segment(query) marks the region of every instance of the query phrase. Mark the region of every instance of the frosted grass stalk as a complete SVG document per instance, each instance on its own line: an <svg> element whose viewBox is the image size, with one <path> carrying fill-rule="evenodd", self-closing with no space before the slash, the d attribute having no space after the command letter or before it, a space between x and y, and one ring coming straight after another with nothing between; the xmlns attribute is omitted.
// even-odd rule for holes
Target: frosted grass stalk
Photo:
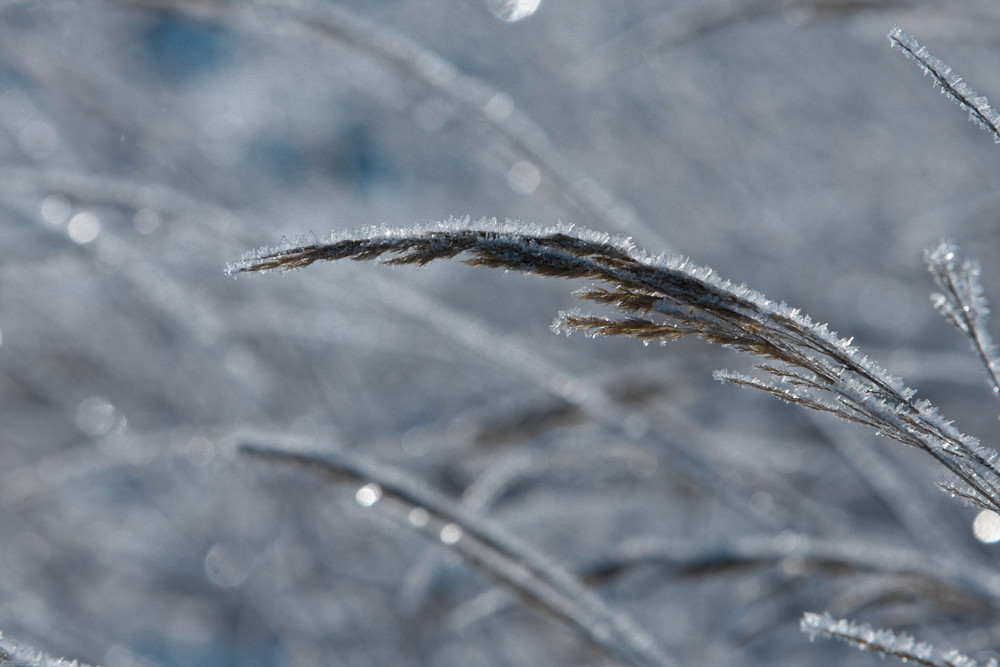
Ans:
<svg viewBox="0 0 1000 667"><path fill-rule="evenodd" d="M744 285L736 285L715 275L712 270L678 257L651 256L635 247L630 240L564 226L546 229L514 222L452 220L435 225L402 229L369 228L353 234L335 235L322 243L306 242L251 252L228 267L229 274L303 268L322 260L381 260L388 265L423 265L436 260L462 258L467 264L554 277L595 280L599 283L576 293L581 299L611 306L618 314L610 318L574 311L561 313L552 328L559 332L581 331L590 335L623 335L660 343L690 335L756 356L765 361L757 366L764 379L721 370L715 374L718 379L767 392L783 400L869 426L879 434L925 451L959 479L962 485L948 484L946 490L984 508L1000 512L1000 469L996 452L961 432L926 400L918 400L914 391L831 330L783 303L776 303Z"/></svg>
<svg viewBox="0 0 1000 667"><path fill-rule="evenodd" d="M945 63L931 54L913 37L896 25L890 31L888 35L891 46L903 52L907 57L916 61L925 73L931 75L936 86L940 87L942 93L969 113L970 120L993 134L995 142L1000 143L1000 112L991 106L987 97L979 94L970 86Z"/></svg>
<svg viewBox="0 0 1000 667"><path fill-rule="evenodd" d="M909 635L902 633L898 634L888 629L874 628L868 624L859 624L847 619L836 619L827 612L822 614L808 612L801 618L800 629L809 635L811 640L820 637L839 639L861 650L877 653L885 657L893 657L902 661L930 667L998 667L998 661L992 658L984 663L980 663L955 650L941 650L926 642L920 641Z"/></svg>
<svg viewBox="0 0 1000 667"><path fill-rule="evenodd" d="M572 405L608 431L625 440L646 443L664 454L672 468L731 508L743 513L754 523L765 524L767 520L751 512L746 501L752 492L733 481L724 482L716 467L702 454L701 449L679 446L676 439L655 431L633 434L626 426L627 413L619 403L605 388L533 351L530 345L511 334L496 334L484 323L448 307L425 293L398 282L384 285L376 280L375 288L380 290L385 301L392 304L398 311L422 319L446 336L481 355L491 363L506 367L552 395ZM689 423L690 419L682 413L671 416L678 429L686 431L683 442L694 442L700 438L699 429Z"/></svg>
<svg viewBox="0 0 1000 667"><path fill-rule="evenodd" d="M36 667L89 667L88 665L81 663L76 660L69 660L62 658L56 658L26 646L20 645L7 639L0 632L0 665L16 666L20 665Z"/></svg>
<svg viewBox="0 0 1000 667"><path fill-rule="evenodd" d="M1000 400L1000 379L998 373L1000 358L987 328L990 313L980 278L981 266L973 260L966 260L959 265L959 249L950 241L942 241L935 248L927 250L926 257L928 268L941 292L932 295L932 302L936 310L969 338L973 350L977 355L988 373L993 393Z"/></svg>

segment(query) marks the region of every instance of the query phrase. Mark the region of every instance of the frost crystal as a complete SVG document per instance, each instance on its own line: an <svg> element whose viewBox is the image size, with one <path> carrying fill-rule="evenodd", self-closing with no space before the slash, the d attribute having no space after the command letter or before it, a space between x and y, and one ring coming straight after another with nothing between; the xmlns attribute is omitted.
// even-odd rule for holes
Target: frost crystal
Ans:
<svg viewBox="0 0 1000 667"><path fill-rule="evenodd" d="M70 661L62 658L56 658L31 648L19 645L4 638L0 632L0 665L21 665L37 667L90 667L75 660Z"/></svg>
<svg viewBox="0 0 1000 667"><path fill-rule="evenodd" d="M994 395L1000 397L1000 357L987 328L990 312L980 280L981 268L977 262L966 260L960 264L958 247L948 241L941 241L937 246L926 251L925 255L928 268L941 292L931 295L932 303L935 309L970 339L971 346L988 373Z"/></svg>
<svg viewBox="0 0 1000 667"><path fill-rule="evenodd" d="M943 94L950 98L962 108L969 112L970 120L993 134L995 142L1000 143L1000 113L990 105L987 97L980 95L972 88L946 64L932 55L911 36L906 33L897 25L892 28L888 35L891 46L900 50L908 57L916 61L920 66L925 74L930 74Z"/></svg>
<svg viewBox="0 0 1000 667"><path fill-rule="evenodd" d="M651 256L636 249L630 240L562 225L546 229L513 221L480 220L474 223L467 218L406 229L366 229L359 233L333 236L327 242L288 247L250 257L234 268L238 272L298 269L319 261L380 259L385 263L423 265L436 260L463 257L468 264L554 277L594 280L598 283L576 293L582 299L612 307L616 314L603 316L573 311L561 313L552 330L562 332L579 331L591 336L624 335L649 343L693 336L765 359L758 368L771 377L766 381L730 372L715 375L720 380L765 391L780 399L866 425L882 435L929 452L968 487L967 499L999 512L1000 469L990 451L959 431L926 401L916 399L915 391L856 349L851 338L843 339L825 323L818 324L785 304L776 303L744 285L736 285L686 258ZM979 268L967 263L959 273L951 265L956 251L949 246L934 255L931 268L952 281L954 287L939 301L944 309L968 331L975 331L987 315L977 277ZM977 339L992 356L992 345L983 333ZM900 44L913 46L900 32Z"/></svg>
<svg viewBox="0 0 1000 667"><path fill-rule="evenodd" d="M888 629L874 628L868 624L859 624L847 619L836 619L827 612L820 614L806 611L800 622L800 628L813 642L818 636L842 640L858 649L896 658L904 662L913 662L930 667L977 667L978 663L955 650L941 651L926 642L922 642L907 634L898 634ZM997 667L997 660L991 659L981 667Z"/></svg>

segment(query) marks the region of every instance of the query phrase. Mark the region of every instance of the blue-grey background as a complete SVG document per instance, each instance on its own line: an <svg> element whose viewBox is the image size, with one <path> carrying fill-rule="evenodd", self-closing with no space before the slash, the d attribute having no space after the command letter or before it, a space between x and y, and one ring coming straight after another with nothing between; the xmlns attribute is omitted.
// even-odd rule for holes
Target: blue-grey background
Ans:
<svg viewBox="0 0 1000 667"><path fill-rule="evenodd" d="M752 361L694 340L647 348L636 342L554 336L547 326L581 285L445 264L399 270L345 262L280 276L226 278L223 269L245 251L302 235L374 225L405 226L463 216L569 223L627 235L648 251L675 251L830 323L989 445L996 441L998 408L966 342L932 311L922 250L946 236L982 262L987 295L1000 300L998 147L887 42L888 28L898 22L984 94L1000 99L1000 15L993 2L649 1L544 0L535 14L514 24L499 20L482 1L123 2L2 2L0 10L0 629L6 638L105 667L168 665L614 665L551 615L496 592L494 583L448 550L354 500L358 486L232 454L238 434L357 452L403 468L495 520L573 572L646 540L722 557L632 566L589 582L610 603L626 611L684 665L878 664L839 642L810 642L797 628L801 612L828 610L979 655L999 645L997 602L979 576L932 576L893 556L900 550L948 559L957 570L994 569L998 551L972 537L973 511L934 489L940 471L925 457L866 431L711 380L713 368L751 369ZM742 512L688 478L642 435L651 432L705 461L721 488L745 500ZM623 432L610 432L573 407L573 396L599 389L629 416ZM865 564L779 554L807 538L856 550ZM774 546L775 557L740 562L724 556L748 536Z"/></svg>

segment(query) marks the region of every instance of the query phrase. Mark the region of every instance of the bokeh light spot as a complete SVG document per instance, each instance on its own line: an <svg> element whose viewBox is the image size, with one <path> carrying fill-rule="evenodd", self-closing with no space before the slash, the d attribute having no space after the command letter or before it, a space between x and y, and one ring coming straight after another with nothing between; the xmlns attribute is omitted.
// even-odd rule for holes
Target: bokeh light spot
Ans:
<svg viewBox="0 0 1000 667"><path fill-rule="evenodd" d="M976 517L973 523L973 531L976 538L984 543L994 543L1000 541L1000 515L990 510L982 510Z"/></svg>
<svg viewBox="0 0 1000 667"><path fill-rule="evenodd" d="M440 537L442 543L449 545L455 544L462 538L463 532L461 527L454 523L450 523L441 528Z"/></svg>
<svg viewBox="0 0 1000 667"><path fill-rule="evenodd" d="M484 111L487 116L496 123L504 120L512 114L514 109L514 103L511 97L504 93L500 92L493 95L490 99L484 106Z"/></svg>
<svg viewBox="0 0 1000 667"><path fill-rule="evenodd" d="M58 194L54 194L46 197L42 202L40 208L40 212L43 220L47 223L53 226L57 226L66 222L69 218L72 212L71 204L67 198Z"/></svg>
<svg viewBox="0 0 1000 667"><path fill-rule="evenodd" d="M511 23L521 20L530 16L536 12L540 6L541 0L487 0L486 3L489 10L496 17L506 22Z"/></svg>
<svg viewBox="0 0 1000 667"><path fill-rule="evenodd" d="M215 544L206 555L204 563L207 576L215 584L224 588L239 586L245 581L249 574L249 563L238 553L220 544Z"/></svg>
<svg viewBox="0 0 1000 667"><path fill-rule="evenodd" d="M43 159L51 155L58 146L58 136L53 126L46 121L37 119L30 122L21 129L18 134L18 142L22 150L30 157L37 160Z"/></svg>
<svg viewBox="0 0 1000 667"><path fill-rule="evenodd" d="M355 495L356 502L362 507L370 507L377 503L382 496L382 489L378 484L370 483L359 488Z"/></svg>
<svg viewBox="0 0 1000 667"><path fill-rule="evenodd" d="M75 413L75 425L85 434L92 437L101 437L113 434L119 434L125 431L127 422L123 414L111 403L102 397L92 396L83 400L78 406Z"/></svg>
<svg viewBox="0 0 1000 667"><path fill-rule="evenodd" d="M416 527L423 527L429 522L429 513L426 509L419 507L413 509L409 512L408 519L411 524Z"/></svg>
<svg viewBox="0 0 1000 667"><path fill-rule="evenodd" d="M520 161L513 165L509 172L507 177L509 186L512 190L520 194L527 195L533 193L540 184L541 176L540 172L536 166L530 162L526 161Z"/></svg>
<svg viewBox="0 0 1000 667"><path fill-rule="evenodd" d="M67 227L67 233L72 241L79 244L86 244L95 240L101 231L101 221L96 215L90 212L82 212L75 215L71 218Z"/></svg>

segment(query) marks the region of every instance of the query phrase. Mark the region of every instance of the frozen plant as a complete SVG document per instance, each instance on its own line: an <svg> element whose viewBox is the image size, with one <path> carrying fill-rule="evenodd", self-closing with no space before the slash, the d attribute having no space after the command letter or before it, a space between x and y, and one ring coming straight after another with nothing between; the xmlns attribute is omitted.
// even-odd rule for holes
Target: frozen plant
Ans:
<svg viewBox="0 0 1000 667"><path fill-rule="evenodd" d="M228 267L229 274L303 269L317 261L378 260L391 265L425 265L438 259L460 259L467 264L545 276L598 281L576 293L581 299L612 307L615 315L597 315L575 310L560 313L552 327L555 332L583 332L592 336L627 336L662 343L690 335L759 357L759 377L717 370L716 379L768 392L780 399L870 427L879 434L926 452L955 476L942 485L948 492L984 509L1000 513L1000 465L997 452L959 430L913 390L824 325L784 303L777 303L747 287L719 278L711 269L674 256L651 256L625 239L566 226L540 228L520 223L465 219L406 229L369 228L359 232L335 235L322 242L307 241L251 252ZM986 329L989 312L975 261L958 262L958 247L947 241L927 251L926 262L941 292L932 296L934 307L967 336L988 373L994 394L1000 394L997 352ZM908 635L809 612L802 618L801 629L813 638L820 635L843 640L858 648L930 667L973 667L978 663L955 651L943 652ZM969 111L970 117L1000 140L1000 113L897 26L889 34L892 45L916 60L950 98ZM294 461L330 465L309 455L256 446L246 451ZM643 656L611 641L603 647L625 657Z"/></svg>
<svg viewBox="0 0 1000 667"><path fill-rule="evenodd" d="M933 55L913 37L905 32L897 25L891 29L888 36L892 47L901 51L920 65L923 71L934 79L934 85L940 87L941 92L969 113L970 120L992 133L996 142L1000 143L1000 113L991 106L987 97L979 94L947 65Z"/></svg>
<svg viewBox="0 0 1000 667"><path fill-rule="evenodd" d="M925 255L928 268L941 292L932 295L932 302L936 310L964 334L987 372L993 394L1000 397L997 350L987 329L989 310L979 278L982 269L976 261L969 260L959 263L959 249L951 242L944 241L927 250ZM886 629L877 629L845 619L836 620L828 613L819 614L808 612L801 619L801 628L813 639L819 635L842 640L859 649L931 667L975 667L980 664L955 650L942 651L925 642L918 642L913 637ZM1000 112L993 108L986 97L979 94L954 73L950 67L930 53L897 25L892 28L888 36L892 47L919 63L925 74L931 75L941 92L967 111L971 120L994 135L994 140L1000 143ZM955 494L995 512L997 508L984 506L975 495L952 488ZM983 667L996 667L998 660L991 658ZM992 466L997 456L995 451L986 455Z"/></svg>
<svg viewBox="0 0 1000 667"><path fill-rule="evenodd" d="M907 634L898 634L889 629L874 628L868 624L860 624L844 619L836 619L828 613L818 614L806 612L801 621L801 628L813 641L818 635L841 640L861 650L899 659L903 662L908 662L929 667L997 667L998 663L993 657L984 663L980 663L954 650L943 651L926 642L919 641Z"/></svg>
<svg viewBox="0 0 1000 667"><path fill-rule="evenodd" d="M761 390L787 401L873 428L879 434L925 451L953 474L962 485L943 484L948 491L986 509L1000 513L1000 466L997 453L957 430L937 409L843 338L790 306L772 301L748 287L719 278L712 270L678 257L649 255L625 239L566 226L539 228L520 223L465 219L406 229L369 228L356 233L335 235L323 242L304 242L251 252L227 268L231 274L302 269L318 261L379 260L388 265L425 265L438 259L459 259L467 264L545 276L598 281L576 293L581 299L613 307L615 316L587 314L577 310L560 313L552 330L596 336L627 336L662 343L690 335L759 357L763 379L726 371L715 372L717 379ZM985 303L975 283L970 283L971 264L960 275L950 263L955 250L946 245L947 252L932 252L927 256L940 284L954 286L935 303L946 313L965 312L958 320L970 336L985 319ZM985 359L991 347L983 334L979 340ZM885 648L883 654L907 657L901 650ZM275 458L296 458L274 449ZM259 445L250 451L261 454Z"/></svg>
<svg viewBox="0 0 1000 667"><path fill-rule="evenodd" d="M978 356L988 374L993 393L1000 398L1000 380L997 375L1000 361L997 356L997 350L987 329L989 310L979 278L982 270L977 261L967 260L959 264L959 250L952 242L942 241L939 245L927 251L926 256L928 268L942 292L931 295L933 305L944 317L969 338L973 350Z"/></svg>
<svg viewBox="0 0 1000 667"><path fill-rule="evenodd" d="M987 455L928 415L907 384L994 448L995 404L975 400L982 370L927 305L917 252L946 235L994 269L993 151L957 114L948 128L925 120L938 110L910 64L885 49L885 31L896 20L935 25L935 39L990 59L996 20L984 3L716 0L705 3L545 3L516 25L498 19L484 0L455 3L330 0L161 0L39 3L3 2L0 132L3 263L0 273L0 601L0 661L48 662L19 644L109 667L260 665L731 665L870 664L874 659L836 641L811 644L797 628L804 609L892 629L984 661L1000 601L994 549L969 530L970 510L931 489L938 470L928 450L959 470L951 486L980 503L993 483ZM348 227L382 220L387 227L350 238L401 244L381 260L468 245L456 258L579 276L563 283L436 262L421 272L342 262L280 279L223 280L219 269L247 248L331 224ZM940 304L983 360L994 358L976 269L942 254ZM769 300L680 261L648 257L629 244L582 228L629 236L649 250L676 249L761 289ZM463 222L413 229L411 222L446 219L452 212L579 224L574 228ZM581 286L589 300L559 318L557 329L616 338L550 337L544 327ZM850 344L776 303L784 300L857 337ZM728 385L743 382L820 411L802 410ZM866 425L920 445L920 450L873 438ZM617 339L626 334L655 342L687 337L663 349ZM866 363L855 343L907 382ZM982 114L978 97L941 78ZM914 89L927 103L900 104ZM864 424L837 423L830 410Z"/></svg>
<svg viewBox="0 0 1000 667"><path fill-rule="evenodd" d="M12 667L87 667L89 666L78 661L53 657L41 651L6 640L0 632L0 665Z"/></svg>
<svg viewBox="0 0 1000 667"><path fill-rule="evenodd" d="M771 301L755 290L718 278L711 269L677 257L650 256L622 238L564 227L542 229L511 222L452 220L432 227L404 229L367 229L355 234L337 235L326 241L251 252L228 268L229 273L300 269L319 261L384 259L389 265L424 265L435 260L463 257L466 264L552 277L596 280L600 283L576 292L581 299L611 306L619 313L610 317L571 311L561 313L552 326L555 331L627 336L660 343L690 335L759 357L765 379L727 371L715 372L718 379L768 392L778 398L871 427L884 436L927 452L965 484L961 488L949 483L945 488L984 508L1000 512L1000 465L998 453L959 431L931 405L846 340L793 307Z"/></svg>

